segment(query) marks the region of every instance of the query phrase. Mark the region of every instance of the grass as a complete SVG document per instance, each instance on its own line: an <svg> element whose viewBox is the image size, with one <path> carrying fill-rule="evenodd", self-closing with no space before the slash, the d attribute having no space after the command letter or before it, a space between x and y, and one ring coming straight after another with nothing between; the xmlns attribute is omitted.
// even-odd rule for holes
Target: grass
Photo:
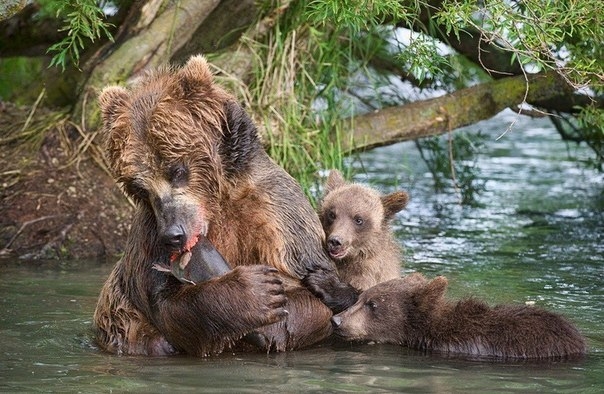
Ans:
<svg viewBox="0 0 604 394"><path fill-rule="evenodd" d="M321 181L320 175L322 170L332 168L342 169L345 155L341 148L340 140L343 128L346 122L335 117L332 111L321 111L318 103L325 100L325 95L332 87L319 80L322 73L318 68L325 67L326 61L316 54L321 52L318 40L308 25L300 24L293 28L282 30L277 25L276 30L264 43L253 42L255 54L261 61L256 62L252 83L247 85L230 83L252 115L259 128L270 156L299 182L311 202L316 205L316 192Z"/></svg>

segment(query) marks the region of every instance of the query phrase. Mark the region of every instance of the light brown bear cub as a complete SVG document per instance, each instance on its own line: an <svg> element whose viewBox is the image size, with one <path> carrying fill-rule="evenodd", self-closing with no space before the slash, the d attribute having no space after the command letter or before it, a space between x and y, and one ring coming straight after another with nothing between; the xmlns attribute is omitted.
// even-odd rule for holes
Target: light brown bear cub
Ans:
<svg viewBox="0 0 604 394"><path fill-rule="evenodd" d="M320 207L320 217L326 237L326 248L330 256L335 263L342 280L362 291L384 281L400 277L402 258L402 252L391 231L390 224L396 213L402 210L408 204L409 196L405 191L399 191L383 196L377 191L365 185L347 182L339 171L332 169L326 183L323 200Z"/></svg>
<svg viewBox="0 0 604 394"><path fill-rule="evenodd" d="M445 277L440 276L430 281L418 273L379 284L361 294L357 303L345 311L331 318L335 334L347 340L370 341L397 344L421 350L509 359L527 359L566 358L580 356L586 353L585 339L571 323L561 316L536 307L521 305L499 305L491 308L483 302L472 298L454 302L448 301L444 298L448 282Z"/></svg>

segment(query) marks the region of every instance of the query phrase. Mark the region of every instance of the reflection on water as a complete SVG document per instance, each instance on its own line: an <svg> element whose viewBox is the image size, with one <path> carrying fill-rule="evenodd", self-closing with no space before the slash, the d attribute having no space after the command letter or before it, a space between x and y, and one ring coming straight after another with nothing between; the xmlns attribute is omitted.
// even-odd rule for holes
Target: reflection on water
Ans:
<svg viewBox="0 0 604 394"><path fill-rule="evenodd" d="M490 141L480 163L487 190L479 199L479 207L460 207L455 196L434 194L428 173L410 142L380 149L361 155L366 174L359 174L357 180L374 184L387 193L398 187L408 190L412 198L408 208L398 215L396 234L406 248L405 272L419 271L429 276L443 274L449 277L452 298L472 294L493 303L534 301L537 305L565 314L587 335L591 353L585 360L572 362L508 363L445 357L392 346L340 344L304 351L279 354L228 354L208 359L118 357L99 353L90 340L90 326L98 292L112 265L93 262L68 262L48 263L3 262L0 271L0 392L31 391L136 392L180 391L243 392L341 391L467 392L598 392L604 385L604 264L604 204L602 176L568 159L567 149L546 121L520 119L513 131L499 141ZM490 135L499 135L511 115L503 114L496 121L484 122L479 126ZM575 152L580 159L586 155L581 148Z"/></svg>

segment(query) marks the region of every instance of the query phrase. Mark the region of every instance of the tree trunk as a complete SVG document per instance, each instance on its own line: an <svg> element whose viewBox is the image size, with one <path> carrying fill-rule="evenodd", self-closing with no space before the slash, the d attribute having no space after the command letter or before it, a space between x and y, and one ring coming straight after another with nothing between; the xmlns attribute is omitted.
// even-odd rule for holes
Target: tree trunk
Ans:
<svg viewBox="0 0 604 394"><path fill-rule="evenodd" d="M95 130L100 123L99 110L96 101L97 95L104 86L124 82L136 77L144 70L151 69L163 64L167 64L175 52L190 40L197 27L201 24L220 2L220 0L183 0L174 3L166 9L160 12L158 7L155 11L159 14L142 13L139 22L143 23L142 30L135 35L128 37L107 56L94 66L80 91L80 95L73 113L74 119L82 118L82 122L88 130Z"/></svg>
<svg viewBox="0 0 604 394"><path fill-rule="evenodd" d="M415 102L398 107L391 107L378 111L355 117L352 121L353 125L351 138L343 138L343 151L356 151L365 150L402 141L437 135L490 118L506 108L526 102L533 104L543 101L569 96L572 91L564 81L553 73L530 75L527 80L522 76L501 79L459 90L447 95L427 100Z"/></svg>

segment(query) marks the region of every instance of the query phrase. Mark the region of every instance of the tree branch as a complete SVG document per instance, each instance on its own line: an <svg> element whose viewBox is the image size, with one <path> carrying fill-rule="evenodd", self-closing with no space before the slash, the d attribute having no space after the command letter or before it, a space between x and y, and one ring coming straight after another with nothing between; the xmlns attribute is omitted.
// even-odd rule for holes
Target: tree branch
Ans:
<svg viewBox="0 0 604 394"><path fill-rule="evenodd" d="M343 150L348 151L359 151L403 141L436 135L492 117L504 109L525 102L534 104L544 100L559 98L571 94L570 87L553 72L542 74L530 75L527 82L524 76L520 76L501 79L459 90L447 95L427 100L415 102L398 107L392 107L353 118L352 142L343 141Z"/></svg>

